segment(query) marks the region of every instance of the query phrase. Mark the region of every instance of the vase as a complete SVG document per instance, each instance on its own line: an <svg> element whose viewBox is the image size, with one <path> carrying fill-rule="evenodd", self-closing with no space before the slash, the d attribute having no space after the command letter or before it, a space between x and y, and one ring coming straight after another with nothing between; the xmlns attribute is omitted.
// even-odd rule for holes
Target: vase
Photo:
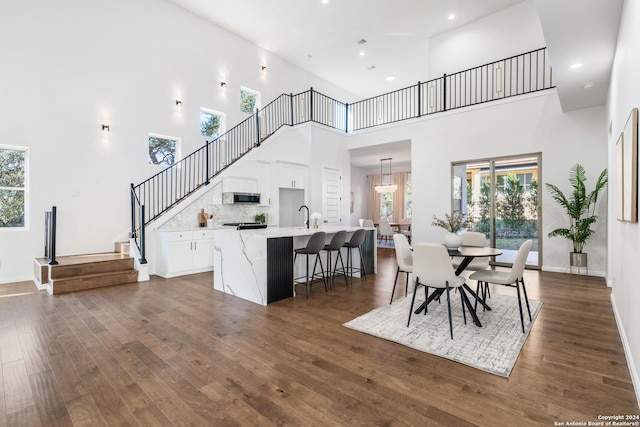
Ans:
<svg viewBox="0 0 640 427"><path fill-rule="evenodd" d="M449 232L447 232L444 237L444 245L448 248L455 249L461 246L462 244L462 237L459 235L455 233Z"/></svg>
<svg viewBox="0 0 640 427"><path fill-rule="evenodd" d="M313 228L316 229L319 227L318 222L318 220L314 218Z"/></svg>

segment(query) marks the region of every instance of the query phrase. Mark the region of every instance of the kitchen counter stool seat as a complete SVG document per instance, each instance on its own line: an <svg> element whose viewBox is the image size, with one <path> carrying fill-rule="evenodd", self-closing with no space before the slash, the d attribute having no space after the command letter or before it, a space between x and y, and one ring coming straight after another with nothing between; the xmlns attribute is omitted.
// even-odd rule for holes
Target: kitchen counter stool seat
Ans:
<svg viewBox="0 0 640 427"><path fill-rule="evenodd" d="M293 285L293 295L296 296L295 287L298 284L305 284L306 296L308 297L311 284L317 277L321 277L325 287L325 291L327 291L327 284L320 254L325 245L326 236L326 232L317 232L312 234L304 248L298 248L294 250L294 266L297 255L306 255L306 275L295 279ZM316 255L312 274L309 276L309 256ZM316 269L318 262L320 265L320 273L316 275ZM299 280L305 278L304 282Z"/></svg>

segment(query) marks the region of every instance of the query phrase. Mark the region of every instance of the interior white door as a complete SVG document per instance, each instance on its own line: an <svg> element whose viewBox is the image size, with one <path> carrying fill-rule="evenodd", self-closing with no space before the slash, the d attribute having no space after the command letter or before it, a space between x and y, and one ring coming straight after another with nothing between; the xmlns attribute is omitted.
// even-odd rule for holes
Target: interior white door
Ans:
<svg viewBox="0 0 640 427"><path fill-rule="evenodd" d="M342 170L324 167L322 174L322 192L323 208L322 206L323 223L328 224L337 225L341 223L342 201L342 184L341 171Z"/></svg>

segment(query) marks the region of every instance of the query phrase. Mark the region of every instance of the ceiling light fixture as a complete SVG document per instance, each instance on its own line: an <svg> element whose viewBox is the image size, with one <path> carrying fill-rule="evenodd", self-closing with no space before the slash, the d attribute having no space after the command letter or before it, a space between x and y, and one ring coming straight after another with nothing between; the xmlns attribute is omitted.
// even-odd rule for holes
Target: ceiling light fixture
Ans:
<svg viewBox="0 0 640 427"><path fill-rule="evenodd" d="M594 82L588 82L583 85L584 90L585 89L590 89L594 87L596 83Z"/></svg>
<svg viewBox="0 0 640 427"><path fill-rule="evenodd" d="M387 78L386 76L386 81L391 81L395 80L395 77L393 76L388 76Z"/></svg>
<svg viewBox="0 0 640 427"><path fill-rule="evenodd" d="M175 104L178 110L181 110L183 104L181 100L177 100L176 99Z"/></svg>
<svg viewBox="0 0 640 427"><path fill-rule="evenodd" d="M367 41L365 39L361 39L356 42L359 45L365 44Z"/></svg>
<svg viewBox="0 0 640 427"><path fill-rule="evenodd" d="M267 70L267 66L266 65L262 65L261 68L262 71L266 71Z"/></svg>
<svg viewBox="0 0 640 427"><path fill-rule="evenodd" d="M110 126L107 124L102 124L102 131L105 136L110 132Z"/></svg>
<svg viewBox="0 0 640 427"><path fill-rule="evenodd" d="M391 164L392 158L385 158L380 160L381 164L380 168L381 168L381 185L375 185L374 188L377 193L395 192L398 188L398 186L392 183ZM389 174L384 174L382 170L384 161L389 161Z"/></svg>
<svg viewBox="0 0 640 427"><path fill-rule="evenodd" d="M569 68L573 69L577 69L582 67L584 65L581 63L575 63L569 66L571 67Z"/></svg>
<svg viewBox="0 0 640 427"><path fill-rule="evenodd" d="M360 56L364 56L365 54L365 52L364 51L360 51L359 54Z"/></svg>
<svg viewBox="0 0 640 427"><path fill-rule="evenodd" d="M375 67L374 65L371 65L367 67L368 70L372 70L376 68Z"/></svg>
<svg viewBox="0 0 640 427"><path fill-rule="evenodd" d="M452 13L453 14L449 14L448 17L449 20L453 20L455 19L455 15Z"/></svg>
<svg viewBox="0 0 640 427"><path fill-rule="evenodd" d="M225 81L221 81L220 84L221 87L225 87L226 86L226 82Z"/></svg>
<svg viewBox="0 0 640 427"><path fill-rule="evenodd" d="M322 4L326 4L325 5L329 3L329 0L322 0Z"/></svg>

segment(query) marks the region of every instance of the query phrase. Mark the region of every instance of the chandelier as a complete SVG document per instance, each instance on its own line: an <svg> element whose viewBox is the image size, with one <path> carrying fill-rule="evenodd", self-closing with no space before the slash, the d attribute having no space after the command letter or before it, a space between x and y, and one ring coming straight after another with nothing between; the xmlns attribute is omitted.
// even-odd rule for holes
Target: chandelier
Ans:
<svg viewBox="0 0 640 427"><path fill-rule="evenodd" d="M392 183L391 162L392 158L385 158L380 160L381 164L380 168L381 172L381 185L375 185L374 188L377 193L394 192L397 190L398 186ZM389 171L388 175L383 173L383 161L388 161Z"/></svg>

